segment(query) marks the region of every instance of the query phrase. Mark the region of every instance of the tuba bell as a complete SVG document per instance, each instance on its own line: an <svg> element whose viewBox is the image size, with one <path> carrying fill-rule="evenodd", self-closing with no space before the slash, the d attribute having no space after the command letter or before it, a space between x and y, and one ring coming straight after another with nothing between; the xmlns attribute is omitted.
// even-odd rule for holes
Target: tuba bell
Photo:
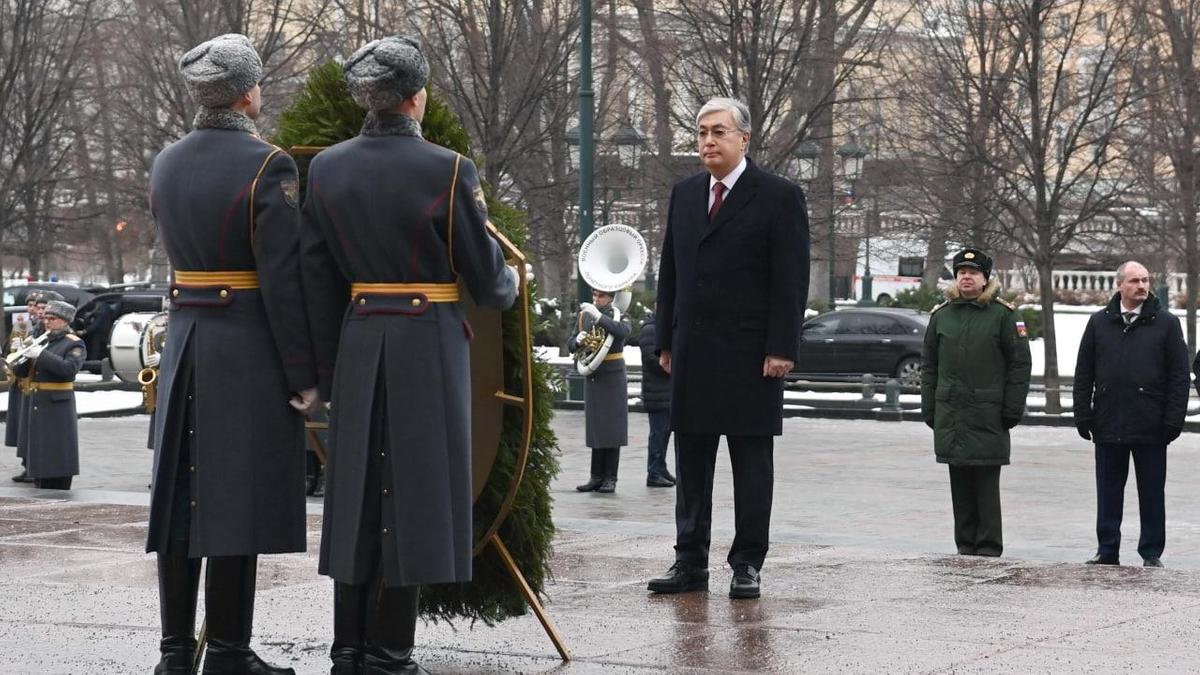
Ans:
<svg viewBox="0 0 1200 675"><path fill-rule="evenodd" d="M648 251L645 241L635 229L625 225L610 225L596 230L584 242L580 249L578 260L579 273L585 282L594 289L614 294L613 306L614 314L613 319L619 321L623 312L627 311L632 298L631 287L648 262ZM602 364L612 346L613 336L597 323L581 341L575 353L576 371L582 375L590 375ZM578 325L582 328L583 316L581 312Z"/></svg>

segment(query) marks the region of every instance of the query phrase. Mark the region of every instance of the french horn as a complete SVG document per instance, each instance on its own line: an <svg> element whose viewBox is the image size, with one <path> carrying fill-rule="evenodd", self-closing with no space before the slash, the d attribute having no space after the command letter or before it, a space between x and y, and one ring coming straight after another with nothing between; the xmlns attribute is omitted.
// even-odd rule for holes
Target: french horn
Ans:
<svg viewBox="0 0 1200 675"><path fill-rule="evenodd" d="M648 262L648 250L644 238L634 229L625 225L611 225L595 230L582 244L578 258L579 274L591 288L614 294L613 307L613 320L620 321L622 313L627 311L632 298L631 287ZM575 352L576 371L582 375L590 375L602 364L612 346L614 338L597 322L579 343ZM583 316L581 312L579 322L582 327Z"/></svg>

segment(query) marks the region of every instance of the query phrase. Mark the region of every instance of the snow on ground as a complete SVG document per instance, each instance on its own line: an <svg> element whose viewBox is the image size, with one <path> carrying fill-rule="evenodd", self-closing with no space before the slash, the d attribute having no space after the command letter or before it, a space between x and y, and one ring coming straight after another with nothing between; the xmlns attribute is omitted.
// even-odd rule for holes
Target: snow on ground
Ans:
<svg viewBox="0 0 1200 675"><path fill-rule="evenodd" d="M140 406L142 402L142 396L141 392L121 391L116 390L112 391L75 391L77 413L92 413L131 409ZM0 396L0 410L6 410L8 403L8 395Z"/></svg>

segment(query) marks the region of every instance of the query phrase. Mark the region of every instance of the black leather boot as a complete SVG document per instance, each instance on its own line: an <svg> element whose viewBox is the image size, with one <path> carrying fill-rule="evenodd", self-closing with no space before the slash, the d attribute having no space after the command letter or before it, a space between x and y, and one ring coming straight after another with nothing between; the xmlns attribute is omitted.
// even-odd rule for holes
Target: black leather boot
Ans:
<svg viewBox="0 0 1200 675"><path fill-rule="evenodd" d="M203 671L203 675L295 675L292 668L277 668L262 661L249 647L252 631L256 573L256 556L228 556L209 558L206 583L207 649Z"/></svg>
<svg viewBox="0 0 1200 675"><path fill-rule="evenodd" d="M160 613L162 636L160 644L161 659L154 671L155 675L170 674L191 674L196 647L195 630L195 615L201 560L187 558L186 544L180 544L168 552L157 554Z"/></svg>
<svg viewBox="0 0 1200 675"><path fill-rule="evenodd" d="M591 449L591 464L590 477L589 481L576 487L576 491L586 492L595 491L602 485L605 471L605 449Z"/></svg>
<svg viewBox="0 0 1200 675"><path fill-rule="evenodd" d="M429 674L412 657L419 606L419 586L385 587L381 580L371 589L366 624L366 645L362 675Z"/></svg>
<svg viewBox="0 0 1200 675"><path fill-rule="evenodd" d="M616 487L620 454L620 447L615 448L607 448L601 451L604 455L603 459L604 467L602 472L603 478L601 485L595 490L600 493L610 493L615 492Z"/></svg>
<svg viewBox="0 0 1200 675"><path fill-rule="evenodd" d="M354 585L335 582L334 633L334 638L330 653L332 664L330 675L358 675L362 673L365 642L365 627L369 584Z"/></svg>

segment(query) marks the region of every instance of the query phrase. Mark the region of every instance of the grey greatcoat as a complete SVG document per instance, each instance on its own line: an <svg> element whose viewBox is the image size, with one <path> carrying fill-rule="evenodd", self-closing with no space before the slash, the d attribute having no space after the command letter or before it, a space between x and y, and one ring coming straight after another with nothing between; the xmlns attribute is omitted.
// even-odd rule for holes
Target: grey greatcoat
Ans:
<svg viewBox="0 0 1200 675"><path fill-rule="evenodd" d="M422 293L351 293L352 283L451 284L458 280L478 305L499 308L511 306L516 294L515 280L506 270L501 250L486 230L486 205L473 162L420 138L418 124L406 116L371 112L361 135L320 152L311 163L303 212L305 288L311 299L311 316L322 398L333 402L319 571L342 583L361 584L371 580L376 560L388 586L469 581L472 573L471 386L468 342L473 333L458 302L432 302ZM383 499L364 493L377 483Z"/></svg>
<svg viewBox="0 0 1200 675"><path fill-rule="evenodd" d="M174 272L257 272L259 288L172 286L168 338L161 361L155 429L155 453L147 551L165 552L169 537L179 537L180 523L189 523L188 550L191 557L245 555L301 551L305 549L305 452L302 415L287 404L291 394L316 385L300 277L296 165L290 156L237 125L204 127L197 129L159 153L151 171L151 209ZM218 118L213 125L239 120Z"/></svg>
<svg viewBox="0 0 1200 675"><path fill-rule="evenodd" d="M27 455L27 433L23 432L27 407L24 389L26 385L26 378L16 376L16 381L10 383L9 400L5 421L6 427L6 445L17 447L17 457L24 459ZM40 323L35 325L27 337L35 339L45 331Z"/></svg>
<svg viewBox="0 0 1200 675"><path fill-rule="evenodd" d="M585 444L590 448L616 448L628 444L628 395L626 366L624 358L606 360L585 379ZM613 312L611 305L601 309L602 314L598 323L614 337L608 356L622 355L625 343L631 332L631 326L627 316L622 315L620 321L612 320ZM598 321L584 313L577 325L580 331L589 332ZM568 350L573 353L578 349L577 333L568 339Z"/></svg>
<svg viewBox="0 0 1200 675"><path fill-rule="evenodd" d="M74 390L36 390L37 383L72 383L86 358L86 349L80 339L69 331L51 337L38 358L15 367L13 372L19 377L30 377L31 390L23 399L25 408L22 423L27 474L31 479L62 478L79 474L78 427Z"/></svg>

